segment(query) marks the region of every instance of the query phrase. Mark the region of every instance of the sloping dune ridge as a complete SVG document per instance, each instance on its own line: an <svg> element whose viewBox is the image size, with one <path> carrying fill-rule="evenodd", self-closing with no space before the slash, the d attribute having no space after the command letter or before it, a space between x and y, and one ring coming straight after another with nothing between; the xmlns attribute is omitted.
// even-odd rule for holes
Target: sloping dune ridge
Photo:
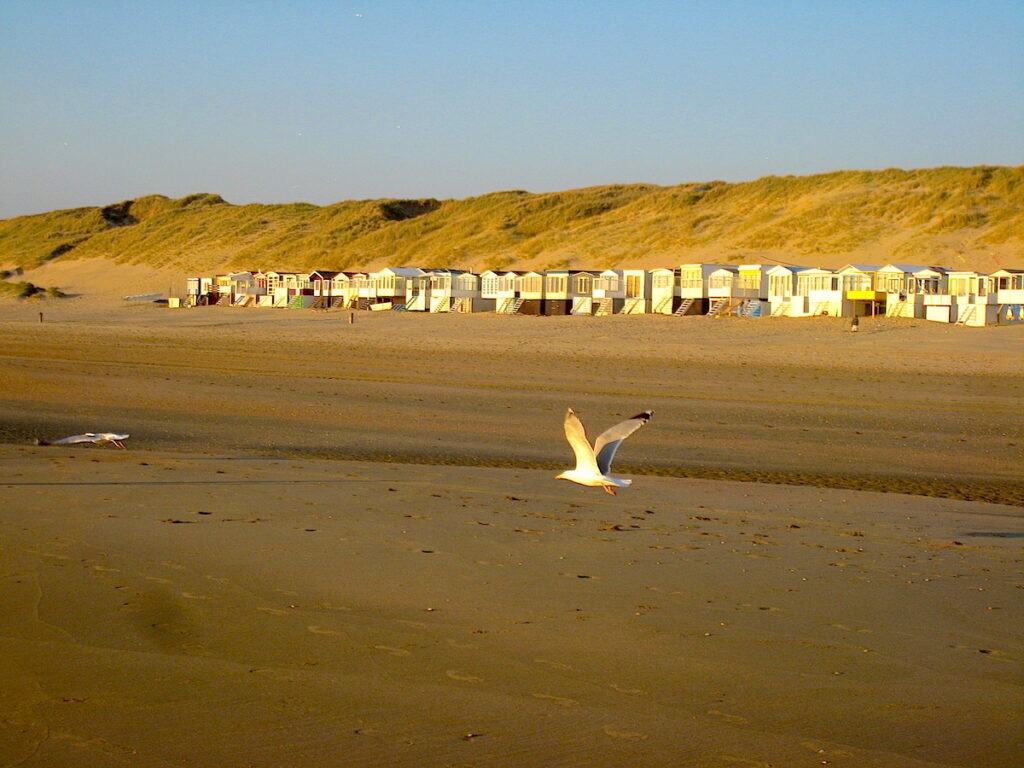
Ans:
<svg viewBox="0 0 1024 768"><path fill-rule="evenodd" d="M743 183L707 182L665 187L642 184L606 186L539 194L509 190L461 200L360 200L317 206L304 203L231 205L216 194L198 194L175 200L156 195L95 207L51 212L0 221L0 265L31 267L53 260L99 258L199 272L230 268L296 270L366 268L401 265L473 269L655 267L698 261L791 263L836 267L848 263L912 263L987 271L1024 264L1024 167L980 167L912 170L844 171L804 177L768 177Z"/></svg>

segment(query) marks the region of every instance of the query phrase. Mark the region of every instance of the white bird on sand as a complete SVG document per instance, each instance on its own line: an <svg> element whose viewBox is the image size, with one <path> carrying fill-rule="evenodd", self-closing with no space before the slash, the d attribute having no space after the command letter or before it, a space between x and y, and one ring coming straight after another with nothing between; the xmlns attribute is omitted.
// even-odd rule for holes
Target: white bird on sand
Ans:
<svg viewBox="0 0 1024 768"><path fill-rule="evenodd" d="M37 441L39 445L64 445L90 442L99 445L103 445L111 443L121 448L125 448L122 441L130 437L130 435L110 432L104 432L102 433L87 433L68 437L57 440L51 443L41 440Z"/></svg>
<svg viewBox="0 0 1024 768"><path fill-rule="evenodd" d="M632 480L610 476L611 463L618 448L622 441L645 424L652 417L652 410L645 411L610 428L598 436L593 447L589 443L583 426L575 412L571 408L567 410L564 422L565 435L574 452L576 460L576 468L558 474L555 479L565 479L582 485L594 487L599 486L611 495L616 495L615 487L626 487L632 484Z"/></svg>

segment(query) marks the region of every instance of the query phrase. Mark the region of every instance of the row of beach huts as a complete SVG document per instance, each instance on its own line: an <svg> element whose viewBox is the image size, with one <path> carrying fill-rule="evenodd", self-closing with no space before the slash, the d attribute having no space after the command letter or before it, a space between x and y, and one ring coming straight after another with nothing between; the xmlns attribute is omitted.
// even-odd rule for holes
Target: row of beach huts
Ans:
<svg viewBox="0 0 1024 768"><path fill-rule="evenodd" d="M895 264L880 266L850 264L838 269L766 264L732 265L697 263L651 270L638 269L514 271L489 270L479 274L463 270L390 267L374 272L316 270L306 273L255 270L187 279L186 306L224 304L237 307L331 308L431 312L487 312L538 315L587 315L642 314L766 317L856 317L880 315L976 326L1024 322L1024 269L1002 269L989 274L936 267Z"/></svg>

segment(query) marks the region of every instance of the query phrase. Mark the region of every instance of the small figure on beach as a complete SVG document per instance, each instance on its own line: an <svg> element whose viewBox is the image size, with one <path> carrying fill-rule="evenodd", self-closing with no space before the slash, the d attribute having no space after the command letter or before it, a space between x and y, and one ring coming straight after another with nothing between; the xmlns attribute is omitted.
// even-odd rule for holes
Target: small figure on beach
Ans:
<svg viewBox="0 0 1024 768"><path fill-rule="evenodd" d="M615 487L628 487L633 480L613 477L610 473L612 461L617 450L622 441L649 421L653 411L645 411L610 428L597 437L593 447L589 443L583 426L573 409L569 408L564 419L564 429L566 438L574 452L576 460L576 468L558 474L555 479L565 479L585 486L602 487L607 494L616 495Z"/></svg>
<svg viewBox="0 0 1024 768"><path fill-rule="evenodd" d="M850 332L858 332L859 328L859 319L856 315L851 319Z"/></svg>
<svg viewBox="0 0 1024 768"><path fill-rule="evenodd" d="M113 444L121 448L125 448L122 441L130 437L130 435L110 432L105 432L101 433L86 433L63 438L50 442L40 439L36 441L36 445L63 445L85 443L87 442L99 445Z"/></svg>

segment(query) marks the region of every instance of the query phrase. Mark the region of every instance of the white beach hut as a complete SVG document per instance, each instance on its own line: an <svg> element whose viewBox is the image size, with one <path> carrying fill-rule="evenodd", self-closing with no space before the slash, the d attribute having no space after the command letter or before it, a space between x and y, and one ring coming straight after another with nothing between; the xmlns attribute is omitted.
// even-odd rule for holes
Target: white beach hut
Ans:
<svg viewBox="0 0 1024 768"><path fill-rule="evenodd" d="M924 318L925 313L925 295L939 293L941 281L945 278L945 272L942 268L903 264L889 264L882 267L875 273L874 286L876 293L884 295L886 317Z"/></svg>
<svg viewBox="0 0 1024 768"><path fill-rule="evenodd" d="M502 271L488 270L481 274L481 297L485 310L503 314L513 314L519 311L522 301L518 295L519 276L523 273L515 271Z"/></svg>
<svg viewBox="0 0 1024 768"><path fill-rule="evenodd" d="M814 268L790 265L777 265L767 269L766 274L768 283L767 292L770 317L803 317L809 314L807 296L798 293L798 275Z"/></svg>
<svg viewBox="0 0 1024 768"><path fill-rule="evenodd" d="M969 271L950 271L947 275L947 293L925 296L925 316L927 320L970 326L981 326L995 324L1000 321L999 297L996 278L986 274Z"/></svg>
<svg viewBox="0 0 1024 768"><path fill-rule="evenodd" d="M872 316L886 312L886 293L875 290L875 277L880 268L876 265L848 264L841 268L836 273L839 279L841 295L838 305L837 316Z"/></svg>
<svg viewBox="0 0 1024 768"><path fill-rule="evenodd" d="M624 292L621 314L648 314L651 310L651 277L649 271L642 269L623 269L622 273Z"/></svg>
<svg viewBox="0 0 1024 768"><path fill-rule="evenodd" d="M658 268L650 271L651 287L651 313L670 315L676 310L679 303L679 289L676 269L668 268Z"/></svg>
<svg viewBox="0 0 1024 768"><path fill-rule="evenodd" d="M370 275L375 284L375 294L378 302L389 302L393 308L400 308L404 309L407 301L407 287L410 280L425 275L424 270L418 268L400 267L387 267Z"/></svg>
<svg viewBox="0 0 1024 768"><path fill-rule="evenodd" d="M817 316L824 315L839 316L842 311L842 292L839 287L839 280L834 271L830 269L815 267L796 272L796 286L790 316ZM798 315L802 304L803 311Z"/></svg>
<svg viewBox="0 0 1024 768"><path fill-rule="evenodd" d="M1024 269L1000 269L989 276L995 281L996 299L999 309L998 322L1024 322Z"/></svg>

